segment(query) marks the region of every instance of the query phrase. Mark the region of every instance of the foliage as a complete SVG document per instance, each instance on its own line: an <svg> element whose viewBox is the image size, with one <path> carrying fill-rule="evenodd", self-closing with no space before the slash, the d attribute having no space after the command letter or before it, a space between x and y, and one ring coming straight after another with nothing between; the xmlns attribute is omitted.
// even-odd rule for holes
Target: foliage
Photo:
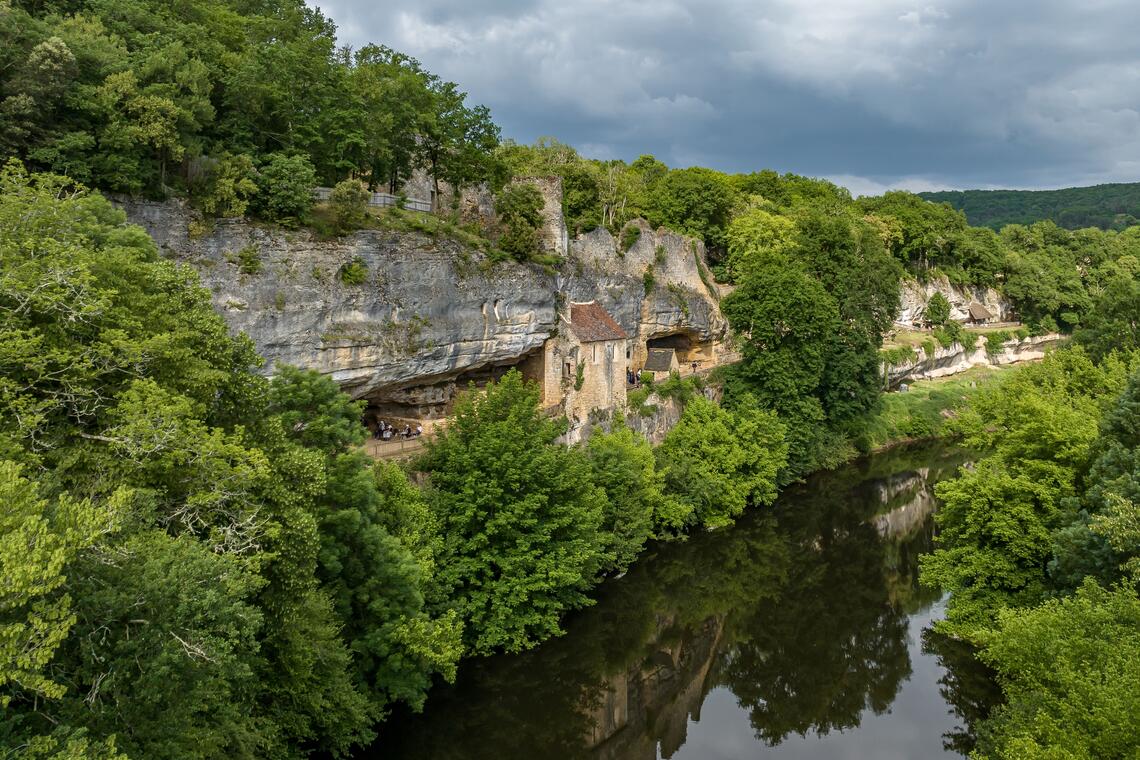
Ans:
<svg viewBox="0 0 1140 760"><path fill-rule="evenodd" d="M365 184L355 179L350 178L337 183L330 193L329 204L337 230L342 233L358 229L364 225L368 217L368 207L370 195Z"/></svg>
<svg viewBox="0 0 1140 760"><path fill-rule="evenodd" d="M255 175L254 163L250 157L244 154L234 155L224 153L216 159L210 160L206 178L202 182L203 187L196 193L199 206L208 214L224 217L238 217L244 215L258 190Z"/></svg>
<svg viewBox="0 0 1140 760"><path fill-rule="evenodd" d="M256 371L258 360L246 338L233 337L190 271L160 257L152 241L103 200L52 176L30 176L12 164L0 176L0 447L6 545L0 559L8 578L0 621L6 746L111 757L118 749L137 757L294 756L305 747L336 755L369 737L372 724L395 699L418 705L434 672L450 675L458 652L457 620L424 610L426 550L402 542L419 530L378 512L386 506L368 463L349 450L360 441L359 408L338 393L331 381L278 367L272 384ZM33 535L37 549L15 552L12 543Z"/></svg>
<svg viewBox="0 0 1140 760"><path fill-rule="evenodd" d="M636 242L640 239L642 232L640 227L636 225L628 225L622 229L618 250L622 255L631 249Z"/></svg>
<svg viewBox="0 0 1140 760"><path fill-rule="evenodd" d="M303 155L289 155L281 153L272 153L266 157L255 179L258 188L253 207L258 214L271 221L286 224L295 224L305 218L313 203L313 189L317 181L316 172L309 158Z"/></svg>
<svg viewBox="0 0 1140 760"><path fill-rule="evenodd" d="M5 50L0 85L6 115L0 130L0 151L23 158L35 167L68 174L100 188L159 196L189 191L209 213L236 214L251 195L244 170L249 161L281 179L280 160L302 159L311 172L291 178L309 194L318 179L328 186L348 176L366 177L370 186L394 190L418 167L429 167L435 179L460 187L482 182L501 183L504 169L494 154L500 135L485 107L468 105L465 92L425 70L415 59L379 45L365 45L352 52L338 48L334 24L319 11L294 0L261 4L216 4L196 0L184 5L139 0L129 3L16 4L6 8L1 47ZM257 177L259 213L270 219L301 219L300 194L275 189L275 179ZM268 191L292 198L263 198Z"/></svg>
<svg viewBox="0 0 1140 760"><path fill-rule="evenodd" d="M340 267L338 271L338 277L343 284L350 286L357 286L362 285L367 282L369 273L367 263L360 257L356 255L351 261L347 262Z"/></svg>
<svg viewBox="0 0 1140 760"><path fill-rule="evenodd" d="M261 271L262 267L260 252L256 245L251 244L246 246L239 250L234 258L240 273L244 275L256 275Z"/></svg>
<svg viewBox="0 0 1140 760"><path fill-rule="evenodd" d="M674 530L693 525L709 528L723 527L732 523L750 503L769 504L776 496L776 476L786 463L788 448L784 441L785 427L772 412L761 410L752 399L744 398L734 411L725 410L699 394L689 401L678 424L666 437L657 451L659 466L663 473L668 493L679 501L684 510L676 510L679 521L666 526Z"/></svg>
<svg viewBox="0 0 1140 760"><path fill-rule="evenodd" d="M1008 703L998 708L981 733L977 756L1000 758L1031 757L1130 757L1140 750L1140 726L1134 718L1140 711L1140 601L1134 589L1124 588L1108 591L1089 580L1070 598L1051 600L1031 610L1006 610L999 615L996 627L981 634L982 649L978 656L996 670Z"/></svg>
<svg viewBox="0 0 1140 760"><path fill-rule="evenodd" d="M646 216L652 224L667 226L680 232L701 238L711 250L722 251L726 243L726 232L735 199L735 190L724 175L709 169L694 167L685 169L672 170L654 184L647 197Z"/></svg>
<svg viewBox="0 0 1140 760"><path fill-rule="evenodd" d="M0 461L0 499L6 506L0 517L0 573L6 580L0 599L0 689L14 689L28 696L43 698L60 698L67 692L64 686L51 680L47 673L49 664L76 621L72 599L65 589L65 570L83 552L116 529L117 511L125 506L127 492L115 492L108 504L97 508L88 501L75 501L64 493L54 505L39 497L39 484L22 476L21 467L12 461ZM12 698L0 691L0 707L7 708Z"/></svg>
<svg viewBox="0 0 1140 760"><path fill-rule="evenodd" d="M465 624L464 640L470 651L483 654L498 649L517 652L560 632L561 613L589 603L584 593L606 562L598 532L606 504L605 492L590 481L590 463L580 451L566 449L556 443L563 425L539 415L539 391L514 370L481 392L471 390L456 402L454 419L442 433L428 443L428 452L419 465L431 479L428 500L440 530L441 544L436 559L434 606L437 610L455 609Z"/></svg>
<svg viewBox="0 0 1140 760"><path fill-rule="evenodd" d="M1140 183L1114 183L1094 186L1042 191L1014 190L979 190L924 192L918 194L923 198L940 203L946 203L964 212L970 223L998 230L1010 224L1028 225L1040 221L1051 221L1067 229L1098 227L1102 229L1121 229L1135 223L1140 217Z"/></svg>
<svg viewBox="0 0 1140 760"><path fill-rule="evenodd" d="M984 390L949 427L963 436L966 445L991 452L973 470L939 486L938 494L946 503L936 517L940 530L938 551L922 560L924 582L952 591L948 626L964 634L976 629L997 609L1012 605L1032 605L1044 599L1053 586L1043 571L1055 552L1054 534L1078 521L1078 475L1087 467L1103 409L1123 388L1126 371L1120 361L1098 366L1077 349L1050 354L1042 363L1020 369L998 387Z"/></svg>
<svg viewBox="0 0 1140 760"><path fill-rule="evenodd" d="M788 425L789 469L781 478L790 480L833 459L837 451L834 429L847 427L874 407L881 391L879 347L882 335L893 321L898 299L899 268L884 250L873 229L860 220L815 209L803 209L796 218L794 243L773 247L766 239L752 240L750 233L762 219L748 215L734 220L729 236L738 287L721 302L725 315L742 339L743 361L730 376L727 390L732 397L751 392L763 406L774 409Z"/></svg>
<svg viewBox="0 0 1140 760"><path fill-rule="evenodd" d="M937 327L945 325L950 318L951 306L949 302L940 291L935 293L928 299L924 311L925 320L932 325Z"/></svg>
<svg viewBox="0 0 1140 760"><path fill-rule="evenodd" d="M618 573L624 572L639 554L646 540L677 524L675 514L680 507L672 498L666 495L664 475L657 470L653 449L645 439L631 430L619 415L609 433L596 432L590 437L585 446L585 453L590 464L593 482L605 491L607 499L601 523L606 558L602 571Z"/></svg>
<svg viewBox="0 0 1140 760"><path fill-rule="evenodd" d="M496 210L500 230L497 241L498 247L518 260L525 261L534 257L540 251L540 231L542 223L543 199L539 189L529 184L513 184L501 191L496 198Z"/></svg>
<svg viewBox="0 0 1140 760"><path fill-rule="evenodd" d="M880 407L870 418L865 427L866 447L871 450L882 448L907 439L917 439L944 435L950 416L990 385L1001 382L1008 374L1007 370L996 370L989 368L974 368L965 373L948 377L911 383L907 392L884 394Z"/></svg>

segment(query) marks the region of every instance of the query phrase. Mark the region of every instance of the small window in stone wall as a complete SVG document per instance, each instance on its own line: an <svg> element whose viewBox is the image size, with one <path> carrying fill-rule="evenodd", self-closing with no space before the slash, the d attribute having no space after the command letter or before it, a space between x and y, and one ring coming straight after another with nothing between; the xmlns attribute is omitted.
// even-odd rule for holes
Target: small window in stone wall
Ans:
<svg viewBox="0 0 1140 760"><path fill-rule="evenodd" d="M626 360L631 359L631 351L628 347L625 352L625 356Z"/></svg>
<svg viewBox="0 0 1140 760"><path fill-rule="evenodd" d="M592 346L592 361L597 364L598 358L598 347L596 342Z"/></svg>
<svg viewBox="0 0 1140 760"><path fill-rule="evenodd" d="M572 363L566 362L564 366L563 378L568 379L572 376Z"/></svg>

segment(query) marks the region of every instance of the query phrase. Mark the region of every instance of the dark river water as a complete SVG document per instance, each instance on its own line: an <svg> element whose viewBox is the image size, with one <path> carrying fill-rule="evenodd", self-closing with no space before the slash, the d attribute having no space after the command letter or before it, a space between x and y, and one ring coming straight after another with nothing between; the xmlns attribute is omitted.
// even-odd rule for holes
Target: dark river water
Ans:
<svg viewBox="0 0 1140 760"><path fill-rule="evenodd" d="M952 475L965 456L952 450L931 446L896 450L814 478L785 492L773 508L753 510L734 527L651 549L624 577L606 582L598 591L598 604L568 618L565 635L527 653L465 661L455 685L435 688L422 715L394 715L374 747L359 758L591 758L597 760L653 760L657 758L866 758L871 759L957 757L971 748L970 726L995 697L992 682L962 647L927 630L944 610L943 594L917 584L917 558L933 544L934 482Z"/></svg>

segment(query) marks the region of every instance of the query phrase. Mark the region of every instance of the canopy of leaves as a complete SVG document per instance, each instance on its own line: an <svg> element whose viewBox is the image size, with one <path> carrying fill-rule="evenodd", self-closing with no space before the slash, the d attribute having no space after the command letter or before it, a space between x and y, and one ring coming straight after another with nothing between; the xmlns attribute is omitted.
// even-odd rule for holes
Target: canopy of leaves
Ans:
<svg viewBox="0 0 1140 760"><path fill-rule="evenodd" d="M6 496L0 561L6 582L0 608L0 698L5 704L4 744L40 754L82 746L108 757L118 748L138 757L292 757L311 747L335 754L368 737L374 721L394 699L418 706L434 672L450 675L459 649L457 622L425 613L424 568L431 552L400 539L417 534L379 493L387 485L352 448L360 441L359 410L327 379L281 367L272 383L254 371L259 361L246 338L232 338L192 272L160 258L152 241L103 200L50 175L31 177L13 163L0 174L0 485Z"/></svg>
<svg viewBox="0 0 1140 760"><path fill-rule="evenodd" d="M464 640L469 650L481 654L500 649L517 652L559 632L562 612L590 603L584 593L606 562L598 532L606 505L606 493L591 481L589 463L581 452L553 444L563 430L562 425L539 414L539 390L514 370L480 392L472 389L455 404L454 417L444 432L432 441L420 466L431 478L428 499L440 532L434 603L438 610L456 610L466 625Z"/></svg>
<svg viewBox="0 0 1140 760"><path fill-rule="evenodd" d="M24 158L30 165L66 174L99 188L160 196L187 190L211 213L236 214L257 195L278 194L271 181L258 179L257 172L275 153L303 158L325 185L350 176L364 177L372 188L395 189L418 167L429 168L436 179L460 186L505 179L494 153L500 134L486 107L469 105L462 90L425 70L417 60L382 46L367 45L354 52L337 47L334 25L322 12L298 0L253 3L198 0L173 4L156 0L87 0L73 3L15 3L0 8L0 152ZM261 199L253 208L277 208L279 199Z"/></svg>
<svg viewBox="0 0 1140 760"><path fill-rule="evenodd" d="M999 230L1009 224L1028 224L1047 220L1067 229L1094 227L1105 229L1122 229L1140 220L1140 183L1115 183L1094 186L1042 191L1012 190L978 190L923 192L919 196L938 203L945 203L963 212L971 224Z"/></svg>

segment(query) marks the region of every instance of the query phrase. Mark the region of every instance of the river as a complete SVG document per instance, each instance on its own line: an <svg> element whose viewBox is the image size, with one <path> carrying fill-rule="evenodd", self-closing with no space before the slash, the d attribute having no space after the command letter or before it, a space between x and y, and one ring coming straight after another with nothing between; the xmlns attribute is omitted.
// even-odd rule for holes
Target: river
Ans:
<svg viewBox="0 0 1140 760"><path fill-rule="evenodd" d="M917 558L933 545L934 482L952 475L965 455L937 445L889 451L786 490L774 507L752 511L731 528L652 548L625 576L600 586L597 604L568 618L565 635L524 654L475 659L462 663L456 685L435 688L422 715L394 714L377 743L357 758L475 759L586 758L605 760L784 758L956 758L971 747L970 726L996 697L991 680L960 646L928 631L944 610L944 595L917 584Z"/></svg>

